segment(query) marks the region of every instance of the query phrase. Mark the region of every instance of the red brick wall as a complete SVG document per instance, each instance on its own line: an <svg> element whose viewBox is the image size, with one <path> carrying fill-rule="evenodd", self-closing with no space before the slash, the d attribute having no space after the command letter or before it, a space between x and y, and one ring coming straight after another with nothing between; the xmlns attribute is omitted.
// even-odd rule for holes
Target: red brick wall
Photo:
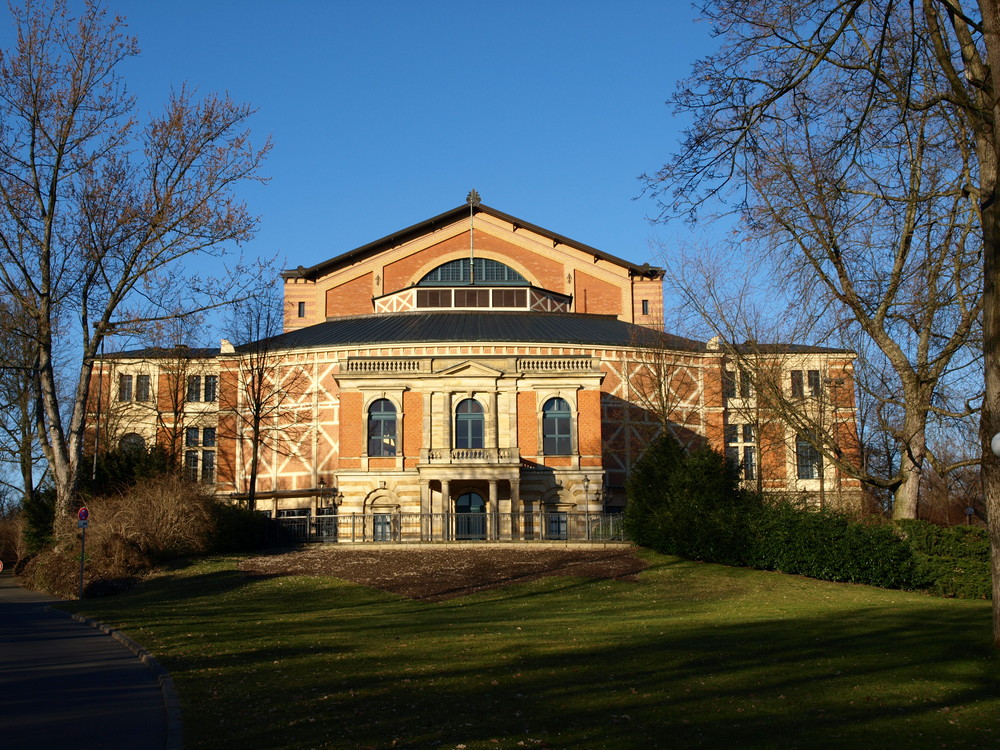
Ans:
<svg viewBox="0 0 1000 750"><path fill-rule="evenodd" d="M762 476L766 480L779 480L783 483L787 478L787 473L789 449L785 440L785 426L780 423L771 422L762 424L760 432Z"/></svg>
<svg viewBox="0 0 1000 750"><path fill-rule="evenodd" d="M576 312L597 314L618 315L622 314L622 292L619 286L598 279L577 269L575 279L575 308Z"/></svg>
<svg viewBox="0 0 1000 750"><path fill-rule="evenodd" d="M373 310L372 298L373 294L373 274L369 272L355 279L331 288L326 291L326 317L372 314Z"/></svg>
<svg viewBox="0 0 1000 750"><path fill-rule="evenodd" d="M347 458L360 457L362 452L362 442L366 433L365 422L362 411L362 393L346 391L340 393L340 454L342 465L347 466L343 461Z"/></svg>
<svg viewBox="0 0 1000 750"><path fill-rule="evenodd" d="M565 287L563 267L560 263L477 230L475 234L475 250L481 253L481 257L497 256L496 259L508 265L527 269L529 280L544 288L562 291ZM436 259L446 262L445 258L459 252L467 255L469 248L468 231L417 253L411 255L385 267L384 293L397 291L419 281L418 276Z"/></svg>
<svg viewBox="0 0 1000 750"><path fill-rule="evenodd" d="M582 465L591 466L601 466L602 440L601 397L600 391L593 391L582 391L578 393L578 445L581 456L596 456L596 458L581 458Z"/></svg>
<svg viewBox="0 0 1000 750"><path fill-rule="evenodd" d="M403 393L404 432L402 439L403 443L401 451L404 456L411 457L418 456L422 447L423 435L422 427L423 421L423 397L421 393L408 391Z"/></svg>
<svg viewBox="0 0 1000 750"><path fill-rule="evenodd" d="M538 457L538 435L537 414L538 410L535 392L518 392L517 397L518 442L521 455L529 457Z"/></svg>

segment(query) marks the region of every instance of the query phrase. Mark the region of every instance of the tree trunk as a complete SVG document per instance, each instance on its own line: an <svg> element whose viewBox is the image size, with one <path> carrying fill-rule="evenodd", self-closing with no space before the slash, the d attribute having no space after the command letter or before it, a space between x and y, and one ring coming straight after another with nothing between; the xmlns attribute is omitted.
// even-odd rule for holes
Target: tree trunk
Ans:
<svg viewBox="0 0 1000 750"><path fill-rule="evenodd" d="M253 419L251 427L251 465L250 474L248 482L248 490L247 505L248 509L252 511L256 510L256 488L259 465L260 439L260 423L259 419Z"/></svg>
<svg viewBox="0 0 1000 750"><path fill-rule="evenodd" d="M993 96L992 106L992 132L977 132L977 148L980 172L980 204L983 235L984 289L983 335L984 347L985 391L981 415L980 434L982 445L982 477L991 545L992 575L993 639L995 647L1000 647L1000 459L992 453L990 446L992 436L1000 432L1000 313L1000 302L998 298L997 275L1000 271L1000 207L998 203L997 180L998 158L997 149L1000 130L1000 81L1000 3L995 0L979 0L983 23Z"/></svg>
<svg viewBox="0 0 1000 750"><path fill-rule="evenodd" d="M921 478L926 464L926 420L920 418L924 414L910 412L904 418L903 429L905 437L900 452L900 473L901 481L894 491L893 519L917 519L919 512L919 498L921 486Z"/></svg>

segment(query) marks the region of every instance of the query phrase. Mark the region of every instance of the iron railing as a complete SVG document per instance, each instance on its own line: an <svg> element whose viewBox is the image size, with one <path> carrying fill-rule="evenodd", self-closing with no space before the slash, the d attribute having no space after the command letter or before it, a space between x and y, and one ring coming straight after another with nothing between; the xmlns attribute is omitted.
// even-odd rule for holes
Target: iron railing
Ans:
<svg viewBox="0 0 1000 750"><path fill-rule="evenodd" d="M622 515L596 512L535 511L514 513L353 513L330 516L281 518L268 520L268 540L273 543L324 542L358 543L400 542L411 543L446 542L519 542L542 541L601 542L624 541Z"/></svg>

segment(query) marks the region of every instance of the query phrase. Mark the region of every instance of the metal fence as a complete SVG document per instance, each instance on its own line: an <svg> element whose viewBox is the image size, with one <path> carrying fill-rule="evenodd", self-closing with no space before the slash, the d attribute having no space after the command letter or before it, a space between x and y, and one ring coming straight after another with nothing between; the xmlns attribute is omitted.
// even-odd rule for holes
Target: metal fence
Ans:
<svg viewBox="0 0 1000 750"><path fill-rule="evenodd" d="M437 542L515 542L548 541L597 542L624 541L621 515L593 512L553 512L540 511L516 513L400 513L346 514L331 516L278 518L268 520L268 540L273 544L308 542L369 543L390 542L416 543Z"/></svg>

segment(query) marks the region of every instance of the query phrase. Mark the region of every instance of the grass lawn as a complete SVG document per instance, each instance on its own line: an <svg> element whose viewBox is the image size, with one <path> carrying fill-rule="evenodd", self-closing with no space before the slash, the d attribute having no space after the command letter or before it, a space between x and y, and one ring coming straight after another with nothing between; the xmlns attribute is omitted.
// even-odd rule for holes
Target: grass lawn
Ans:
<svg viewBox="0 0 1000 750"><path fill-rule="evenodd" d="M237 557L215 557L160 574L126 596L84 602L79 611L119 628L153 652L172 673L183 705L185 745L187 749L368 748L662 748L713 747L760 748L995 748L1000 746L1000 659L991 649L989 602L951 600L691 562L644 552L652 565L637 582L551 578L437 603L418 602L334 579L297 577L247 578L235 568Z"/></svg>

